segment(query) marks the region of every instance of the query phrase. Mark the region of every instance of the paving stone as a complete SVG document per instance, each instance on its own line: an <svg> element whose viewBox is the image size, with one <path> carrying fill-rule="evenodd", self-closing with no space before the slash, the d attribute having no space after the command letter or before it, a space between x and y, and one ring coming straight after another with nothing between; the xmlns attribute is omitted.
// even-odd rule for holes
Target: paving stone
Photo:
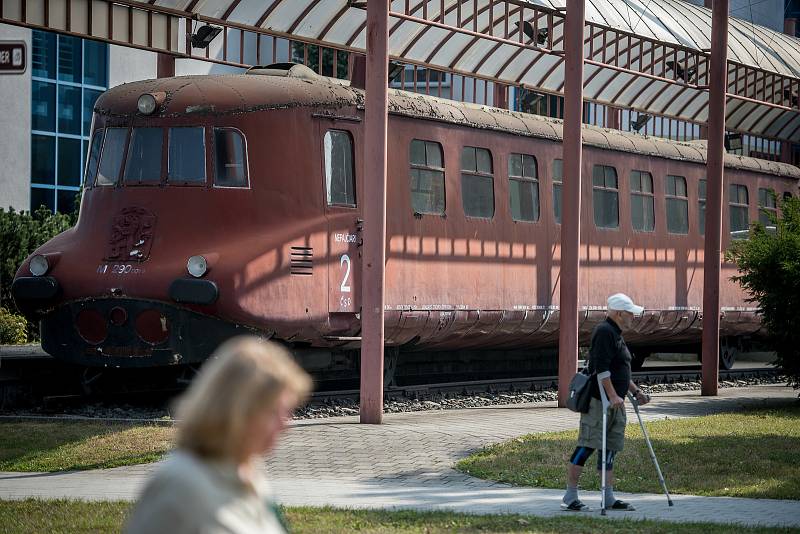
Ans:
<svg viewBox="0 0 800 534"><path fill-rule="evenodd" d="M523 488L472 478L451 468L456 461L488 445L529 433L577 428L579 416L550 402L457 410L387 414L382 425L359 425L356 416L293 422L273 456L263 464L280 502L287 505L334 506L357 508L382 508L445 509L473 513L517 513L547 516L560 515L561 490ZM800 527L800 501L726 498L673 495L674 506L669 508L663 495L615 493L637 505L637 512L610 512L606 518L648 518L680 522L699 521ZM143 466L56 474L20 473L0 473L0 499L15 499L33 496L47 498L69 497L93 500L134 499L156 465ZM775 385L721 390L719 397L702 397L696 392L663 393L641 411L645 420L688 417L735 410L777 401L796 402L796 391ZM594 508L599 508L599 492L582 492L582 498ZM639 424L633 412L628 416L629 424Z"/></svg>

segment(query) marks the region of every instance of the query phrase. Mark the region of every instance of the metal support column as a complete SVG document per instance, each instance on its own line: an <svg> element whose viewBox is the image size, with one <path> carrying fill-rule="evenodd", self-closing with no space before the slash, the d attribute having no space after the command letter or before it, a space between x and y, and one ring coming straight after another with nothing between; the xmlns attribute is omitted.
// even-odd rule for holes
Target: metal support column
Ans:
<svg viewBox="0 0 800 534"><path fill-rule="evenodd" d="M175 56L163 53L157 53L157 78L171 77L175 76Z"/></svg>
<svg viewBox="0 0 800 534"><path fill-rule="evenodd" d="M621 127L621 110L622 109L610 106L606 106L606 122L605 127L611 129L619 130Z"/></svg>
<svg viewBox="0 0 800 534"><path fill-rule="evenodd" d="M716 396L718 391L720 295L721 245L723 202L725 113L728 76L727 67L729 0L714 0L712 19L711 60L710 71L707 171L707 191L705 229L703 314L702 349L702 377L701 394L705 396Z"/></svg>
<svg viewBox="0 0 800 534"><path fill-rule="evenodd" d="M564 167L562 205L560 274L559 363L558 405L562 407L566 405L569 381L577 371L578 345L578 309L581 190L582 140L581 126L582 120L584 45L585 0L567 0L565 31L565 102L563 136L563 163Z"/></svg>
<svg viewBox="0 0 800 534"><path fill-rule="evenodd" d="M389 0L370 0L367 4L365 139L363 154L364 197L362 203L364 218L364 238L362 268L362 321L360 405L360 419L361 423L380 424L382 420L383 397L384 327L384 296L386 225L387 134L388 92L388 38Z"/></svg>
<svg viewBox="0 0 800 534"><path fill-rule="evenodd" d="M795 37L797 32L797 26L798 18L786 18L784 21L784 33L791 36L791 37Z"/></svg>
<svg viewBox="0 0 800 534"><path fill-rule="evenodd" d="M494 82L493 106L497 108L504 109L508 109L508 93L509 87L506 85L498 82Z"/></svg>
<svg viewBox="0 0 800 534"><path fill-rule="evenodd" d="M780 161L786 163L792 164L792 143L788 141L781 141L780 146ZM784 21L784 33L792 37L796 36L797 19L793 18L786 18Z"/></svg>

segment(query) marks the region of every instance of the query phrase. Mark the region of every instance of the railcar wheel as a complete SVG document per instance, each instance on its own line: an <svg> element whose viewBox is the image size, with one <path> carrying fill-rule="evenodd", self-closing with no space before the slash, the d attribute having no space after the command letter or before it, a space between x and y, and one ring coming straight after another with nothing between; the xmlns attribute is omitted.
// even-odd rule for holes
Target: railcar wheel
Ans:
<svg viewBox="0 0 800 534"><path fill-rule="evenodd" d="M399 358L399 354L400 350L399 347L384 347L384 388L390 386L396 385L395 380L395 375Z"/></svg>
<svg viewBox="0 0 800 534"><path fill-rule="evenodd" d="M720 343L719 352L719 367L723 370L728 370L732 369L739 351L738 345L735 341L731 341L726 338Z"/></svg>

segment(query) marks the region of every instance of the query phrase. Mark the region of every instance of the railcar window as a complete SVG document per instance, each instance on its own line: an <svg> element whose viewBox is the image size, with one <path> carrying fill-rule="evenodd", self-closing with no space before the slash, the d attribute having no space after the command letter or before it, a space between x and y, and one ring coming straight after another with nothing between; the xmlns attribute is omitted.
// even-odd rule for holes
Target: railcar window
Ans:
<svg viewBox="0 0 800 534"><path fill-rule="evenodd" d="M655 225L653 179L650 173L643 171L633 170L630 175L631 187L631 213L633 230L647 232L653 232Z"/></svg>
<svg viewBox="0 0 800 534"><path fill-rule="evenodd" d="M96 178L104 134L105 133L104 129L98 129L93 132L88 159L86 166L84 178L84 186L89 187L93 184Z"/></svg>
<svg viewBox="0 0 800 534"><path fill-rule="evenodd" d="M102 150L96 184L100 186L116 185L119 178L128 132L128 128L107 128Z"/></svg>
<svg viewBox="0 0 800 534"><path fill-rule="evenodd" d="M729 211L730 231L732 235L739 236L744 236L743 232L749 230L749 218L748 214L749 206L749 196L747 186L739 184L729 184ZM741 232L736 234L733 232Z"/></svg>
<svg viewBox="0 0 800 534"><path fill-rule="evenodd" d="M594 222L597 227L611 229L619 227L619 216L618 181L616 169L610 166L596 165L593 168L593 192Z"/></svg>
<svg viewBox="0 0 800 534"><path fill-rule="evenodd" d="M426 214L445 214L445 191L443 154L441 145L436 142L413 139L410 145L410 177L411 199L412 208L415 213Z"/></svg>
<svg viewBox="0 0 800 534"><path fill-rule="evenodd" d="M688 234L688 200L687 185L685 177L669 175L666 178L666 204L667 232L675 234Z"/></svg>
<svg viewBox="0 0 800 534"><path fill-rule="evenodd" d="M239 131L228 128L214 128L214 150L215 172L214 185L221 187L248 187L248 163L245 142L243 136Z"/></svg>
<svg viewBox="0 0 800 534"><path fill-rule="evenodd" d="M553 162L552 172L553 188L553 204L555 223L560 224L561 223L562 193L563 169L563 160L559 159L555 159Z"/></svg>
<svg viewBox="0 0 800 534"><path fill-rule="evenodd" d="M134 128L131 135L126 161L123 181L127 184L146 183L157 183L161 181L161 169L163 138L163 128Z"/></svg>
<svg viewBox="0 0 800 534"><path fill-rule="evenodd" d="M461 163L462 173L462 202L464 210L466 216L488 218L492 218L494 214L493 171L491 154L488 149L473 147L464 147L462 151Z"/></svg>
<svg viewBox="0 0 800 534"><path fill-rule="evenodd" d="M774 224L773 219L777 217L777 208L776 195L773 189L759 188L758 195L759 193L759 222L765 226Z"/></svg>
<svg viewBox="0 0 800 534"><path fill-rule="evenodd" d="M167 181L172 184L179 183L191 183L204 184L206 179L205 135L203 127L176 127L169 129L168 138L168 162Z"/></svg>
<svg viewBox="0 0 800 534"><path fill-rule="evenodd" d="M356 206L356 201L354 175L353 168L353 145L352 138L349 132L342 130L328 130L325 135L324 140L326 187L328 205L339 205Z"/></svg>
<svg viewBox="0 0 800 534"><path fill-rule="evenodd" d="M704 235L705 225L706 207L707 189L707 184L706 180L700 180L698 187L698 198L699 218L698 222L699 230L700 235Z"/></svg>
<svg viewBox="0 0 800 534"><path fill-rule="evenodd" d="M538 171L536 158L532 155L511 153L509 157L508 166L510 204L513 220L534 222L539 220L540 213Z"/></svg>

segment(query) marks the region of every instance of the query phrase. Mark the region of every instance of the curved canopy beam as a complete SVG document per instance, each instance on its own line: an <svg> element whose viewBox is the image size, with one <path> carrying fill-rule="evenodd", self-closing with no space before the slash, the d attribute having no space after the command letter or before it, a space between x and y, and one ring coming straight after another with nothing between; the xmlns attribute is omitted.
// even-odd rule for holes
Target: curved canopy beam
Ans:
<svg viewBox="0 0 800 534"><path fill-rule="evenodd" d="M246 67L261 61L261 36L266 35L357 52L365 51L366 0L1 0L0 22L52 30L144 49ZM693 122L706 123L709 79L711 10L679 0L587 0L584 32L585 64L585 100ZM390 16L389 53L392 58L412 64L554 94L564 93L563 39L565 0L392 0ZM725 128L800 143L800 40L731 17L729 33L728 106ZM192 49L190 35L203 23L222 27L222 36L205 49Z"/></svg>

